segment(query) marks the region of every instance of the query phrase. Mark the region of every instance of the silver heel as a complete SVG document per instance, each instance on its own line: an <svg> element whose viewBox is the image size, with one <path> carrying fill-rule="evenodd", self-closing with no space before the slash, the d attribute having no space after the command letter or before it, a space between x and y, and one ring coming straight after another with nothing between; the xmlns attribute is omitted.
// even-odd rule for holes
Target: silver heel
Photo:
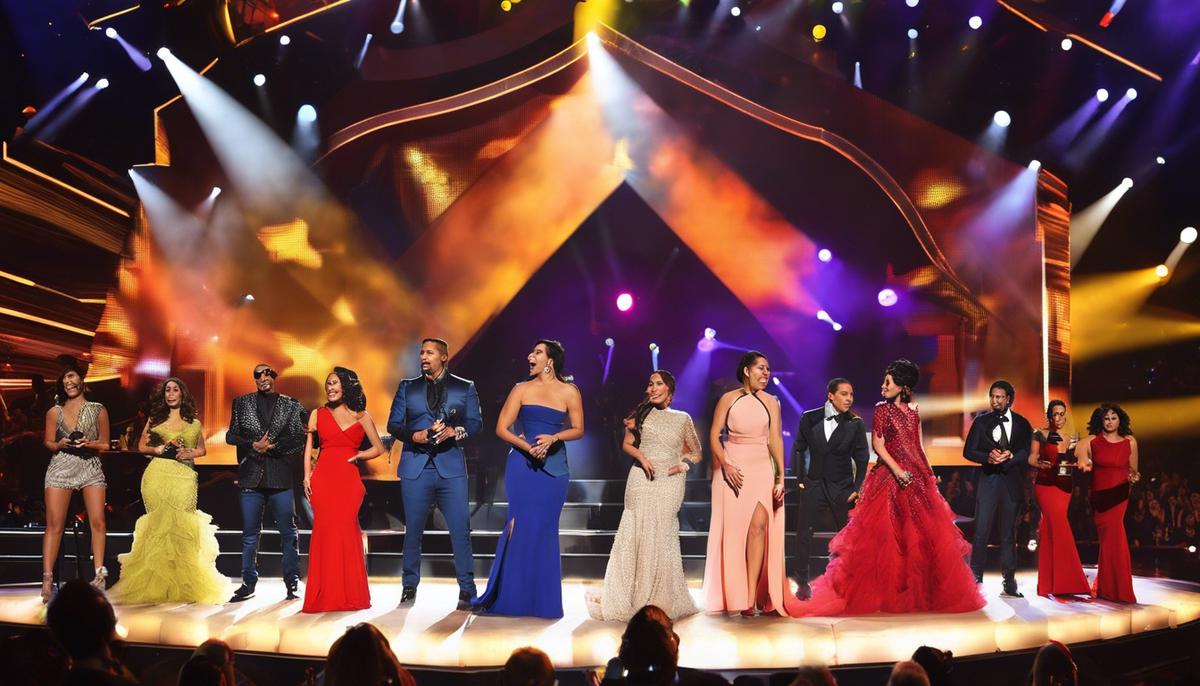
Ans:
<svg viewBox="0 0 1200 686"><path fill-rule="evenodd" d="M96 570L95 575L91 583L93 587L101 591L106 590L106 583L108 572L105 566L102 566Z"/></svg>

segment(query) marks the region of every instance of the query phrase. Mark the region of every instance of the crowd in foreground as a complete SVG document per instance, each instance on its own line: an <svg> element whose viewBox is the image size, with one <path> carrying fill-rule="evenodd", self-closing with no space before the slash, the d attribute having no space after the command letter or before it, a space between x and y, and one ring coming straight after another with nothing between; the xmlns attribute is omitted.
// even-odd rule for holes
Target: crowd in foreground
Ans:
<svg viewBox="0 0 1200 686"><path fill-rule="evenodd" d="M236 667L234 651L224 642L213 638L201 644L178 670L149 669L137 676L121 661L116 615L105 594L82 580L67 582L48 606L46 631L35 631L6 638L0 647L5 682L41 686L248 686L256 683ZM727 686L730 682L721 674L679 666L680 639L669 616L657 606L646 606L634 614L625 627L618 654L602 668L586 672L591 686ZM372 624L362 623L350 627L332 645L323 667L309 672L302 686L417 686L419 680L397 661L386 636ZM922 645L909 659L896 662L885 683L889 686L947 686L958 683L952 676L953 656L948 652ZM1011 683L1069 686L1090 683L1099 675L1082 675L1068 647L1053 640L1036 652L1026 675L1014 675ZM555 686L559 680L549 656L535 647L516 648L498 673L478 675L478 683L502 686ZM741 686L768 686L785 677L789 686L837 686L837 678L829 668L807 664L788 675L738 676L732 683ZM1130 682L1147 686L1195 683L1195 676L1171 676L1165 679Z"/></svg>

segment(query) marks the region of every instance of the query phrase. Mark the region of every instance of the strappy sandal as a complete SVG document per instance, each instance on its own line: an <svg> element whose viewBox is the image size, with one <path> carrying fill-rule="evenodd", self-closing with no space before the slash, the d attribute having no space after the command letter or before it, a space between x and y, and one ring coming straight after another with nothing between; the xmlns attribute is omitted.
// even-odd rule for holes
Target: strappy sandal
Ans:
<svg viewBox="0 0 1200 686"><path fill-rule="evenodd" d="M92 581L90 582L93 587L103 592L106 590L106 583L108 572L105 566L102 566L96 570L95 575Z"/></svg>
<svg viewBox="0 0 1200 686"><path fill-rule="evenodd" d="M41 599L43 605L47 605L54 593L54 576L53 572L44 572L42 576Z"/></svg>

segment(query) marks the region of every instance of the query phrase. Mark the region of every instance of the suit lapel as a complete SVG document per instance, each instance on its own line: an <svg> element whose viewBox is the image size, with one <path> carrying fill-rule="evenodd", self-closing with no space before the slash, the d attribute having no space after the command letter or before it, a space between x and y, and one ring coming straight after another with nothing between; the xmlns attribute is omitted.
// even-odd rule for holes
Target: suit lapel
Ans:
<svg viewBox="0 0 1200 686"><path fill-rule="evenodd" d="M828 442L829 446L836 445L843 437L845 426L849 423L848 421L838 422L835 419L836 424L835 428L830 437Z"/></svg>

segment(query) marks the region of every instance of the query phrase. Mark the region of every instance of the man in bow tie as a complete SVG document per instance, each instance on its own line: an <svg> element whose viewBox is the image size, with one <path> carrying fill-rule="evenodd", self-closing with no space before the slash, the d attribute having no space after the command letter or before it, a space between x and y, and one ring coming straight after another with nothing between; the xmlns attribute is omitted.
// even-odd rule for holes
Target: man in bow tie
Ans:
<svg viewBox="0 0 1200 686"><path fill-rule="evenodd" d="M1025 418L1010 409L1016 393L1013 386L1005 380L997 380L989 387L990 410L975 417L964 445L963 454L966 459L981 465L976 488L977 504L973 545L970 561L977 583L981 583L987 559L987 547L994 524L998 521L1000 532L1000 553L1003 578L1002 595L1022 598L1015 581L1016 549L1014 540L1018 505L1023 500L1026 469L1032 441L1032 427Z"/></svg>
<svg viewBox="0 0 1200 686"><path fill-rule="evenodd" d="M869 453L865 422L851 411L853 400L853 387L847 379L839 377L828 382L825 405L802 413L793 443L793 460L800 485L801 502L797 540L796 578L799 586L797 597L803 600L811 595L809 584L809 561L814 525L822 512L827 511L833 520L834 531L840 531L847 522L849 509L857 497L865 476Z"/></svg>

